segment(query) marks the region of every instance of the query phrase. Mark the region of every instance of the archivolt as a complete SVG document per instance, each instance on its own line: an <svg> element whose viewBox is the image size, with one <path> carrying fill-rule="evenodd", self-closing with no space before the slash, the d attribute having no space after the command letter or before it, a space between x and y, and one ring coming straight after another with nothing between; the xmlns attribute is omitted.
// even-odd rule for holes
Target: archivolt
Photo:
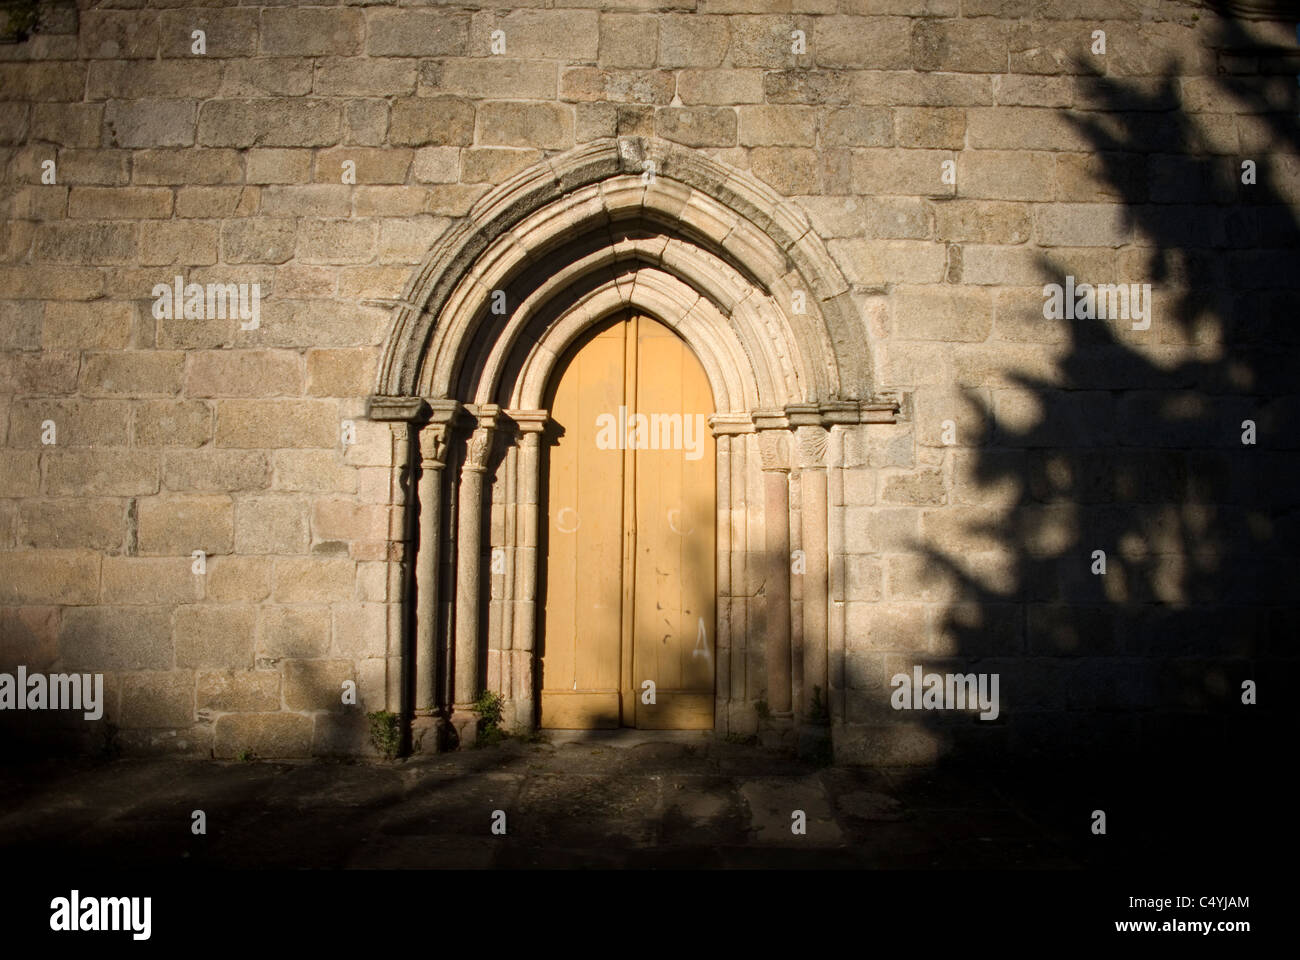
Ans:
<svg viewBox="0 0 1300 960"><path fill-rule="evenodd" d="M627 138L597 142L551 159L517 175L482 198L463 221L442 238L408 284L385 347L376 394L538 407L555 357L586 327L623 308L636 307L675 327L704 363L711 379L718 411L779 410L788 404L865 399L871 395L864 332L840 272L801 213L758 181L690 150L657 141ZM504 291L507 310L493 314L493 291Z"/></svg>

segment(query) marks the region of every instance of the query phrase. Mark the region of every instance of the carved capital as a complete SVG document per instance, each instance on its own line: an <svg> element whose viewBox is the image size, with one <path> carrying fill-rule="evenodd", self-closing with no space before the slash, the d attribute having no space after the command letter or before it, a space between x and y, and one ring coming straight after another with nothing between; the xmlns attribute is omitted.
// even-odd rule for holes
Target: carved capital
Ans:
<svg viewBox="0 0 1300 960"><path fill-rule="evenodd" d="M802 469L823 469L826 465L826 455L828 447L828 433L823 427L801 426L796 431L797 464Z"/></svg>
<svg viewBox="0 0 1300 960"><path fill-rule="evenodd" d="M463 469L480 472L485 470L492 451L497 432L494 426L480 426L470 437L467 444L466 460Z"/></svg>
<svg viewBox="0 0 1300 960"><path fill-rule="evenodd" d="M758 430L758 439L761 464L761 469L765 471L788 472L791 466L790 433L783 429Z"/></svg>
<svg viewBox="0 0 1300 960"><path fill-rule="evenodd" d="M442 469L445 465L445 460L448 428L446 423L429 423L420 432L419 439L421 458L421 466L426 469Z"/></svg>

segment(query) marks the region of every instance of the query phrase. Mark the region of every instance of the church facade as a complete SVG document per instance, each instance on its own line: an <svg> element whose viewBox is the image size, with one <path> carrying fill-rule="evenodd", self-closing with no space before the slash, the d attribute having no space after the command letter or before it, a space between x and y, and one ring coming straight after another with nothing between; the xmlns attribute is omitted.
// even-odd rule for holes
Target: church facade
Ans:
<svg viewBox="0 0 1300 960"><path fill-rule="evenodd" d="M0 303L0 667L11 679L0 722L35 742L231 758L375 754L383 728L408 752L465 748L490 724L514 735L577 727L704 730L845 762L923 765L951 757L1105 754L1252 736L1256 683L1294 656L1296 394L1291 372L1300 178L1296 25L1266 3L1219 6L1171 0L555 0L544 5L37 3L38 22L0 43L0 160L5 165ZM70 708L71 677L99 678L101 716Z"/></svg>

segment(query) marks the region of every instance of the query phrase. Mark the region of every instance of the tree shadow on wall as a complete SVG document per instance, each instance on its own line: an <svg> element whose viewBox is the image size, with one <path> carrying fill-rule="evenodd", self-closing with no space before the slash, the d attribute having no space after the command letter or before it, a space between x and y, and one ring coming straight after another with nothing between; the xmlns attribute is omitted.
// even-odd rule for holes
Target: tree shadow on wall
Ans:
<svg viewBox="0 0 1300 960"><path fill-rule="evenodd" d="M1053 376L1006 374L955 483L958 504L990 504L965 531L1009 565L993 576L966 559L926 546L930 561L957 586L942 627L956 654L951 670L1001 673L1002 718L939 723L932 730L954 759L963 755L963 737L1029 759L1006 784L1078 843L1090 863L1151 857L1163 864L1237 858L1237 866L1252 866L1251 854L1278 850L1277 749L1291 746L1282 670L1296 665L1297 509L1297 295L1300 231L1294 204L1300 145L1294 77L1277 75L1289 50L1263 48L1240 23L1224 22L1212 44L1222 55L1261 57L1260 75L1206 77L1223 114L1189 114L1182 103L1176 62L1154 81L1088 77L1094 112L1071 114L1071 122L1092 147L1091 168L1100 192L1118 198L1132 238L1105 276L1072 254L1042 256L1043 282L1150 282L1154 299L1150 329L1136 332L1130 319L1042 320L1041 300L1024 305L1030 323L1059 325L1064 339ZM1219 146L1235 114L1243 116L1240 150ZM1107 837L1092 835L1093 810L1107 813ZM1024 620L995 633L1007 610L1022 610ZM1243 684L1258 683L1259 705L1243 704ZM1257 183L1242 184L1242 160L1255 162ZM1255 445L1242 443L1247 419L1255 424ZM1095 551L1105 551L1105 574L1099 574Z"/></svg>

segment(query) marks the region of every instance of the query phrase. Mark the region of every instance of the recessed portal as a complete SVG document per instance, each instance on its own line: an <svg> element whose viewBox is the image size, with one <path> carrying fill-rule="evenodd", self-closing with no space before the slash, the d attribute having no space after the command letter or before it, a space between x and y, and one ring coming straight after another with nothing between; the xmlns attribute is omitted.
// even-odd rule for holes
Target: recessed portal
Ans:
<svg viewBox="0 0 1300 960"><path fill-rule="evenodd" d="M580 343L557 373L550 410L557 434L548 449L545 597L541 641L541 726L553 728L601 728L708 729L713 727L715 642L715 442L707 422L715 407L705 371L689 347L668 327L643 315L623 317Z"/></svg>

